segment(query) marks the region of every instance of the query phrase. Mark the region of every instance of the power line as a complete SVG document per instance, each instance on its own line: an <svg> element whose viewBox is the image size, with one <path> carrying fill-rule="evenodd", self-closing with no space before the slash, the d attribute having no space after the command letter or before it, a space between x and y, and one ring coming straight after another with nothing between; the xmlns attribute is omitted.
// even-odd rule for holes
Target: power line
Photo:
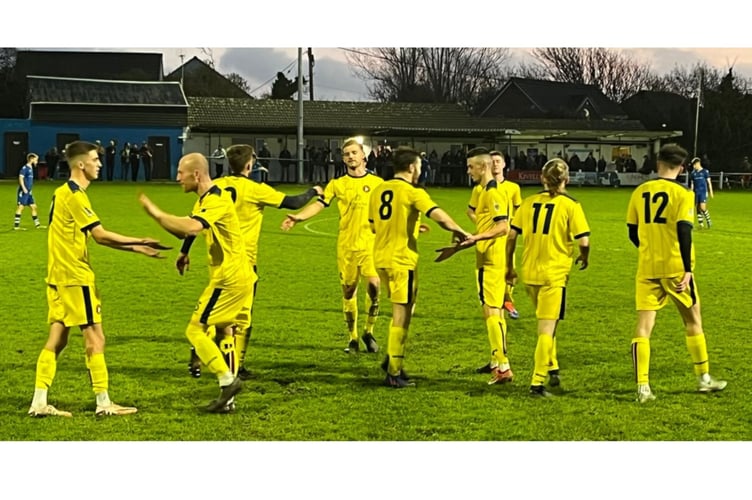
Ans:
<svg viewBox="0 0 752 500"><path fill-rule="evenodd" d="M253 94L255 92L259 90L274 80L277 76L276 74L257 87L249 92L249 94ZM292 61L279 72L283 73L289 70L297 61L297 59L295 59Z"/></svg>

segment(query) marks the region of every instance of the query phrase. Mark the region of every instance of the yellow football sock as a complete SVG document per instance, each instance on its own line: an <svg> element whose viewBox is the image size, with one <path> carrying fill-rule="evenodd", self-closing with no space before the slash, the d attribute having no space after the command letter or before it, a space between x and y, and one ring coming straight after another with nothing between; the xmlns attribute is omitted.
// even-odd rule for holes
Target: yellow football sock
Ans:
<svg viewBox="0 0 752 500"><path fill-rule="evenodd" d="M706 342L704 333L694 336L686 336L686 344L694 365L694 373L698 376L709 372L709 365Z"/></svg>
<svg viewBox="0 0 752 500"><path fill-rule="evenodd" d="M378 299L374 302L368 293L366 297L366 302L368 313L366 321L365 330L366 333L373 334L374 327L379 311L379 304Z"/></svg>
<svg viewBox="0 0 752 500"><path fill-rule="evenodd" d="M559 370L559 367L557 355L557 341L554 333L552 340L551 359L549 369L548 371Z"/></svg>
<svg viewBox="0 0 752 500"><path fill-rule="evenodd" d="M54 352L46 349L42 349L37 362L36 369L35 388L40 389L48 389L51 385L56 373L56 356Z"/></svg>
<svg viewBox="0 0 752 500"><path fill-rule="evenodd" d="M186 330L186 335L191 344L193 345L199 358L205 366L209 369L211 373L219 375L228 372L229 368L222 355L220 350L213 340L211 340L201 325L196 323L190 322Z"/></svg>
<svg viewBox="0 0 752 500"><path fill-rule="evenodd" d="M512 285L506 284L505 287L505 300L508 300L513 301L513 294L514 286Z"/></svg>
<svg viewBox="0 0 752 500"><path fill-rule="evenodd" d="M510 363L506 355L507 350L506 341L506 324L501 316L490 315L485 321L487 330L488 337L491 349L492 358L500 365Z"/></svg>
<svg viewBox="0 0 752 500"><path fill-rule="evenodd" d="M108 371L103 353L97 353L87 357L87 365L89 372L94 393L97 394L108 391Z"/></svg>
<svg viewBox="0 0 752 500"><path fill-rule="evenodd" d="M236 376L239 370L236 342L236 337L232 335L225 335L220 342L220 350L227 365L232 373Z"/></svg>
<svg viewBox="0 0 752 500"><path fill-rule="evenodd" d="M531 383L532 386L542 386L545 382L549 370L553 340L551 336L547 334L540 334L539 333L534 357L535 365Z"/></svg>
<svg viewBox="0 0 752 500"><path fill-rule="evenodd" d="M389 365L388 372L392 375L398 375L402 369L404 360L406 339L407 339L407 330L403 328L390 325L387 352L389 359Z"/></svg>
<svg viewBox="0 0 752 500"><path fill-rule="evenodd" d="M351 340L358 340L357 323L358 315L357 296L354 296L350 299L343 298L343 310L347 329Z"/></svg>
<svg viewBox="0 0 752 500"><path fill-rule="evenodd" d="M250 338L252 326L249 326L248 329L236 331L234 339L235 339L235 348L237 355L237 359L238 369L244 366L247 349L248 342Z"/></svg>
<svg viewBox="0 0 752 500"><path fill-rule="evenodd" d="M636 383L639 385L645 385L649 384L650 343L649 337L636 337L632 339L632 357Z"/></svg>

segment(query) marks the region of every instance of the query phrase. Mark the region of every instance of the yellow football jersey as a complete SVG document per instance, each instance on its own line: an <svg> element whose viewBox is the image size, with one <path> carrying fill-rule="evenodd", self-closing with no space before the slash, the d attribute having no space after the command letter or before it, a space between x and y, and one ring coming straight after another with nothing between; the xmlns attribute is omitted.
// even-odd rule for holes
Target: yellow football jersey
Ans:
<svg viewBox="0 0 752 500"><path fill-rule="evenodd" d="M229 192L223 192L218 186L213 186L194 203L190 217L199 221L203 225L209 261L209 268L212 285L217 288L226 287L244 286L255 278L247 256L245 245L240 230L240 224Z"/></svg>
<svg viewBox="0 0 752 500"><path fill-rule="evenodd" d="M652 279L675 277L684 273L684 267L679 247L677 224L682 223L694 224L694 193L678 182L673 180L659 178L644 182L633 191L630 200L627 215L627 224L638 226L639 249L637 277ZM691 247L691 265L694 270L695 257L694 245Z"/></svg>
<svg viewBox="0 0 752 500"><path fill-rule="evenodd" d="M353 251L363 250L372 251L374 241L368 220L368 208L370 197L375 188L384 182L382 178L366 172L362 177L354 177L347 174L332 180L326 186L323 196L318 201L328 207L336 197L340 215L338 245L344 246Z"/></svg>
<svg viewBox="0 0 752 500"><path fill-rule="evenodd" d="M508 203L508 214L510 218L514 215L515 210L520 206L522 202L521 191L519 185L506 179L500 183L497 183L497 188L501 193L505 195ZM484 187L477 183L473 188L468 207L474 211L478 205L478 198Z"/></svg>
<svg viewBox="0 0 752 500"><path fill-rule="evenodd" d="M481 186L477 199L475 210L476 218L476 234L490 230L500 221L509 220L509 203L505 195L498 189L496 180L491 180L485 187ZM504 267L506 263L506 235L492 239L479 241L476 244L476 268L490 266Z"/></svg>
<svg viewBox="0 0 752 500"><path fill-rule="evenodd" d="M402 179L396 178L379 184L372 193L369 212L369 221L373 223L375 234L375 239L373 247L375 268L415 269L418 261L417 238L419 231L419 222L421 213L429 215L432 210L438 207L431 199L427 192Z"/></svg>
<svg viewBox="0 0 752 500"><path fill-rule="evenodd" d="M95 281L95 275L90 265L87 244L91 233L91 229L101 224L100 220L93 210L85 190L73 181L68 181L55 190L52 198L48 230L48 261L46 282L51 285L93 285Z"/></svg>
<svg viewBox="0 0 752 500"><path fill-rule="evenodd" d="M266 206L279 207L286 195L264 183L260 183L241 175L231 175L225 177L221 177L215 180L215 185L229 193L234 203L246 249L251 265L257 264L258 244L263 218L263 211Z"/></svg>
<svg viewBox="0 0 752 500"><path fill-rule="evenodd" d="M513 218L510 226L523 237L524 243L521 272L524 283L532 285L565 286L572 264L574 240L590 235L590 229L581 205L567 194L551 195L547 190L525 198Z"/></svg>

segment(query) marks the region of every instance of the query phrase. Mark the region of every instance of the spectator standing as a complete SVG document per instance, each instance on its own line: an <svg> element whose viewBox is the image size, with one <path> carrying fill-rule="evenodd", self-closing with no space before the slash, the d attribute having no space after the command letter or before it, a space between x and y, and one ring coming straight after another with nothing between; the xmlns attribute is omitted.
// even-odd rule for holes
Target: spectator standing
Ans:
<svg viewBox="0 0 752 500"><path fill-rule="evenodd" d="M215 174L214 178L218 178L224 176L224 164L226 156L226 151L221 144L218 143L217 147L212 154L212 158L214 162L215 168Z"/></svg>
<svg viewBox="0 0 752 500"><path fill-rule="evenodd" d="M109 145L105 149L106 170L107 176L107 181L112 181L114 178L114 173L115 159L117 152L117 147L114 139L109 141Z"/></svg>
<svg viewBox="0 0 752 500"><path fill-rule="evenodd" d="M131 146L129 153L129 161L130 163L132 180L135 182L137 181L140 162L140 156L138 146L136 140Z"/></svg>
<svg viewBox="0 0 752 500"><path fill-rule="evenodd" d="M144 176L146 181L150 181L152 172L152 164L153 154L147 142L148 141L143 141L142 145L139 151L144 168Z"/></svg>
<svg viewBox="0 0 752 500"><path fill-rule="evenodd" d="M45 160L48 167L49 177L50 180L56 179L58 174L58 167L60 159L60 156L56 147L52 147L45 155Z"/></svg>
<svg viewBox="0 0 752 500"><path fill-rule="evenodd" d="M131 148L130 143L126 142L120 152L121 176L121 180L125 181L129 178L130 163L130 159L129 157Z"/></svg>
<svg viewBox="0 0 752 500"><path fill-rule="evenodd" d="M295 181L294 164L291 160L292 156L289 150L285 144L282 150L279 155L279 161L281 169L281 182L287 182L291 183Z"/></svg>

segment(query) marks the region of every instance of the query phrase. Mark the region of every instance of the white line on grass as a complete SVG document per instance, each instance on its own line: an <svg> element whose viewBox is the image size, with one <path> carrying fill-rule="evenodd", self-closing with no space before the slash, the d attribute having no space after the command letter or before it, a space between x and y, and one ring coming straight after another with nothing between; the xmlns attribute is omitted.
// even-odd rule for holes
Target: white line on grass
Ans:
<svg viewBox="0 0 752 500"><path fill-rule="evenodd" d="M314 221L308 222L303 227L308 231L315 234L335 237L338 235L326 232L318 231L311 228L312 225L333 220L337 220L337 218L326 218L324 219L319 219Z"/></svg>

